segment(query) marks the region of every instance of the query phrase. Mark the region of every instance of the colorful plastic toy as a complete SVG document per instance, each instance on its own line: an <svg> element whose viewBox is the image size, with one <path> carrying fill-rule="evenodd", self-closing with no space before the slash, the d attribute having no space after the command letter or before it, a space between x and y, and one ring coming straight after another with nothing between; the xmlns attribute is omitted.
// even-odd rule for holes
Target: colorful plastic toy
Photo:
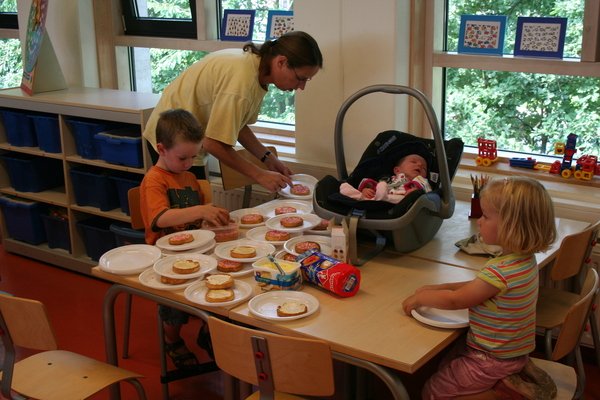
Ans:
<svg viewBox="0 0 600 400"><path fill-rule="evenodd" d="M577 161L576 169L574 173L574 178L581 180L591 180L598 170L600 166L598 163L598 157L591 155L582 155Z"/></svg>
<svg viewBox="0 0 600 400"><path fill-rule="evenodd" d="M475 160L477 166L489 166L498 160L496 147L497 145L496 141L488 139L479 138L477 139L478 145L478 156Z"/></svg>
<svg viewBox="0 0 600 400"><path fill-rule="evenodd" d="M577 151L576 147L577 135L575 134L569 134L567 137L567 141L564 147L561 151L563 151L563 158L562 162L556 161L553 163L550 169L550 173L555 174L560 174L564 178L570 178L573 174L574 170L572 167L573 156ZM558 148L555 144L555 150Z"/></svg>
<svg viewBox="0 0 600 400"><path fill-rule="evenodd" d="M517 167L524 168L533 169L537 166L537 161L534 159L530 157L524 158L515 158L517 157L509 159L509 165L512 167Z"/></svg>

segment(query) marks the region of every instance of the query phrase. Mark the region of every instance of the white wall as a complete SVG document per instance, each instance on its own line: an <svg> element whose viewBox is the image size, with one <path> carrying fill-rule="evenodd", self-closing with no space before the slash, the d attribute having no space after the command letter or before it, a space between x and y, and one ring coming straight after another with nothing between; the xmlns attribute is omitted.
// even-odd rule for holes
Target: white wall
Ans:
<svg viewBox="0 0 600 400"><path fill-rule="evenodd" d="M324 68L307 86L307 91L297 93L296 136L297 155L302 162L335 164L334 151L334 130L336 115L343 101L358 90L373 84L407 84L409 5L408 0L380 0L372 3L361 0L297 0L294 5L296 27L313 35L318 42L324 55ZM377 133L387 129L406 129L406 99L383 94L371 94L357 101L349 110L344 120L343 138L348 169L352 170L363 151Z"/></svg>

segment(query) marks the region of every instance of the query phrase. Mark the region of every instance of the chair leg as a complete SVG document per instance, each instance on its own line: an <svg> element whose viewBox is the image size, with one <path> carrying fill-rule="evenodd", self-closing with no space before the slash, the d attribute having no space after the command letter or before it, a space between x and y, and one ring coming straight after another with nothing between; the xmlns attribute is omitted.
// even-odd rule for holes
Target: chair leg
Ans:
<svg viewBox="0 0 600 400"><path fill-rule="evenodd" d="M144 388L138 379L128 379L130 380L125 380L134 387L137 393L138 397L138 399L142 400L146 400L147 399Z"/></svg>
<svg viewBox="0 0 600 400"><path fill-rule="evenodd" d="M166 349L165 342L165 338L163 326L163 321L161 317L159 311L158 316L158 329L160 356L161 373L161 377L163 400L169 400L169 393L168 382L166 379L168 371L167 368Z"/></svg>
<svg viewBox="0 0 600 400"><path fill-rule="evenodd" d="M544 331L545 347L545 357L548 361L552 359L553 348L552 343L552 329L545 329Z"/></svg>
<svg viewBox="0 0 600 400"><path fill-rule="evenodd" d="M252 189L252 185L247 185L244 187L244 191L242 208L249 208L250 204Z"/></svg>
<svg viewBox="0 0 600 400"><path fill-rule="evenodd" d="M577 386L575 394L573 397L575 399L579 399L583 398L584 390L586 383L586 377L582 357L580 347L578 344L574 350L576 363L577 381Z"/></svg>
<svg viewBox="0 0 600 400"><path fill-rule="evenodd" d="M126 294L125 299L125 307L124 326L123 349L123 353L122 358L127 359L128 357L128 351L130 334L131 316L132 303L133 299L131 294Z"/></svg>
<svg viewBox="0 0 600 400"><path fill-rule="evenodd" d="M592 307L592 311L590 314L589 320L591 328L592 339L595 352L597 365L600 366L600 333L596 316L596 311L595 307Z"/></svg>

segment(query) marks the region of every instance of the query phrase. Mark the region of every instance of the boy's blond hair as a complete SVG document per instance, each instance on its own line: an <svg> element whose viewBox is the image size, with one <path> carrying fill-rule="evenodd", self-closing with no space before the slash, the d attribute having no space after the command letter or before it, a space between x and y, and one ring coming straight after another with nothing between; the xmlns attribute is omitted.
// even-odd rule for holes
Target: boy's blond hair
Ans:
<svg viewBox="0 0 600 400"><path fill-rule="evenodd" d="M556 238L556 232L553 202L545 188L537 181L530 178L517 176L488 182L482 191L481 198L486 200L499 214L498 238L499 244L507 251L525 254L531 254L542 251L547 250Z"/></svg>
<svg viewBox="0 0 600 400"><path fill-rule="evenodd" d="M156 139L157 143L161 143L167 149L171 149L175 144L176 140L180 138L187 142L200 143L204 137L204 132L197 120L191 113L183 109L172 109L161 112L156 128Z"/></svg>

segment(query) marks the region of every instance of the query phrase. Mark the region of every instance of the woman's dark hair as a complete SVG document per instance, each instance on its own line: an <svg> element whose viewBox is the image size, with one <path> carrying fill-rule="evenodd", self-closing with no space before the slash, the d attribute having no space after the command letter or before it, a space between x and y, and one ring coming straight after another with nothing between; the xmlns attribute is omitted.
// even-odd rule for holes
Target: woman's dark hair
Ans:
<svg viewBox="0 0 600 400"><path fill-rule="evenodd" d="M161 113L157 123L156 132L156 137L157 143L162 143L165 148L169 149L173 147L177 138L181 138L185 141L189 142L198 143L204 138L204 132L197 120L191 113L183 109L170 109Z"/></svg>
<svg viewBox="0 0 600 400"><path fill-rule="evenodd" d="M299 68L307 66L314 66L323 67L323 58L318 45L314 38L307 33L302 31L291 31L274 40L270 40L265 42L259 47L252 43L248 43L244 45L243 50L248 51L260 56L261 60L259 68L269 74L270 62L275 56L282 55L286 57L290 68Z"/></svg>

